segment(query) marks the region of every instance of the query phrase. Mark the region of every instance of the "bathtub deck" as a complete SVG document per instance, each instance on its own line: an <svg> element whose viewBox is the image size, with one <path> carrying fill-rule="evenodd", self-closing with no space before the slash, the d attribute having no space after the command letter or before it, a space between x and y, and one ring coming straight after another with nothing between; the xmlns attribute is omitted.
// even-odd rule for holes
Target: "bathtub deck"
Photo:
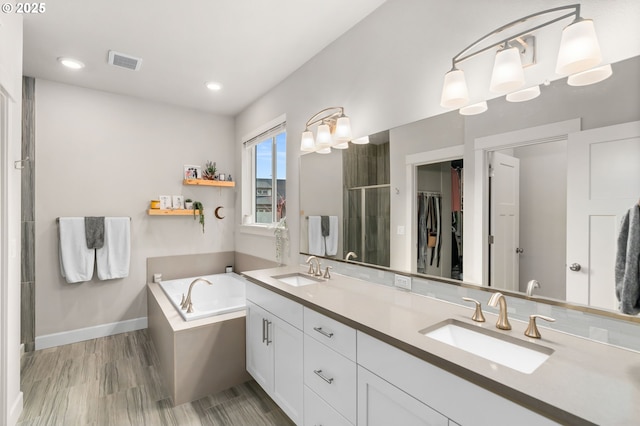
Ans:
<svg viewBox="0 0 640 426"><path fill-rule="evenodd" d="M252 379L246 371L245 310L185 322L157 283L150 283L147 287L147 298L149 334L157 352L159 361L159 371L168 389L174 405L180 405L246 382Z"/></svg>

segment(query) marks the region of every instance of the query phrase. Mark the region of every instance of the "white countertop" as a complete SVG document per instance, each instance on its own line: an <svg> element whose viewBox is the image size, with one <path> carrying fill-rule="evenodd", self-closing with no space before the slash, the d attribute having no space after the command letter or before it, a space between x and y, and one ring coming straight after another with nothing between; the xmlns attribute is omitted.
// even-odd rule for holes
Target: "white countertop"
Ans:
<svg viewBox="0 0 640 426"><path fill-rule="evenodd" d="M538 325L543 338L532 339L523 335L528 323L510 318L512 330L505 331L494 328L498 316L485 311L486 323L477 323L471 320L473 309L405 291L336 274L329 281L298 287L291 286L276 280L272 276L298 272L305 273L306 269L299 266L286 266L243 273L250 281L340 321L539 413L565 424L632 425L640 423L640 353L604 344L545 328L542 320ZM488 329L555 350L551 357L530 375L497 364L422 335L419 331L448 319L454 319Z"/></svg>

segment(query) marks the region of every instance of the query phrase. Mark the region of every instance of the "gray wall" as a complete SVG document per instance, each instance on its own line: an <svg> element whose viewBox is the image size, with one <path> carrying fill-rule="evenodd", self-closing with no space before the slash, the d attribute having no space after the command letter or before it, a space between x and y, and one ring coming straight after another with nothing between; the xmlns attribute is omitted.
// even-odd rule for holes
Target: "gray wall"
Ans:
<svg viewBox="0 0 640 426"><path fill-rule="evenodd" d="M196 111L37 79L38 93L36 107L37 138L36 213L36 274L39 278L36 296L36 337L66 331L137 318L146 317L146 258L177 254L212 253L233 250L234 188L182 186L183 164L204 164L206 160L216 161L220 170L236 175L233 162L233 120ZM96 277L89 283L69 284L60 276L56 218L62 216L131 216L131 264L129 278L101 281ZM162 194L186 196L203 202L206 215L206 233L191 216L164 217L146 215L150 200ZM215 206L224 206L227 219L219 220L213 216Z"/></svg>

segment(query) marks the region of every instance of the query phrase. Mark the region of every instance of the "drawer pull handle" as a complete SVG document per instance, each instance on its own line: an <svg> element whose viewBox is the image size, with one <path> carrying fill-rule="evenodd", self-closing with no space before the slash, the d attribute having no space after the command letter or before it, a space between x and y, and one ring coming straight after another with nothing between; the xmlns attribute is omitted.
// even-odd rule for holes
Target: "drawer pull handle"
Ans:
<svg viewBox="0 0 640 426"><path fill-rule="evenodd" d="M269 346L272 342L272 340L270 340L270 336L269 327L272 323L271 321L267 320L266 321L266 345Z"/></svg>
<svg viewBox="0 0 640 426"><path fill-rule="evenodd" d="M322 329L322 327L314 327L313 329L319 333L323 335L328 338L332 338L332 337L334 334L330 332L327 332Z"/></svg>
<svg viewBox="0 0 640 426"><path fill-rule="evenodd" d="M318 376L323 380L329 384L333 384L332 383L334 380L334 378L328 378L322 374L322 370L314 370L314 373Z"/></svg>
<svg viewBox="0 0 640 426"><path fill-rule="evenodd" d="M262 341L264 344L267 340L266 333L266 321L267 321L264 317L262 320Z"/></svg>

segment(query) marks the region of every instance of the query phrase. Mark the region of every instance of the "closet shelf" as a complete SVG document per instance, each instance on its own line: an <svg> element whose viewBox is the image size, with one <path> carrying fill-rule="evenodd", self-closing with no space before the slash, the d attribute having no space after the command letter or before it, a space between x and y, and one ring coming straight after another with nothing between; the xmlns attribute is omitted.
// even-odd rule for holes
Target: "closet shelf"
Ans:
<svg viewBox="0 0 640 426"><path fill-rule="evenodd" d="M166 209L148 209L148 215L171 216L188 216L199 215L199 210L187 209L178 210L178 209L174 210Z"/></svg>
<svg viewBox="0 0 640 426"><path fill-rule="evenodd" d="M206 186L229 187L234 187L236 182L232 181L218 181L214 180L196 179L184 179L183 182L184 185L193 185Z"/></svg>

